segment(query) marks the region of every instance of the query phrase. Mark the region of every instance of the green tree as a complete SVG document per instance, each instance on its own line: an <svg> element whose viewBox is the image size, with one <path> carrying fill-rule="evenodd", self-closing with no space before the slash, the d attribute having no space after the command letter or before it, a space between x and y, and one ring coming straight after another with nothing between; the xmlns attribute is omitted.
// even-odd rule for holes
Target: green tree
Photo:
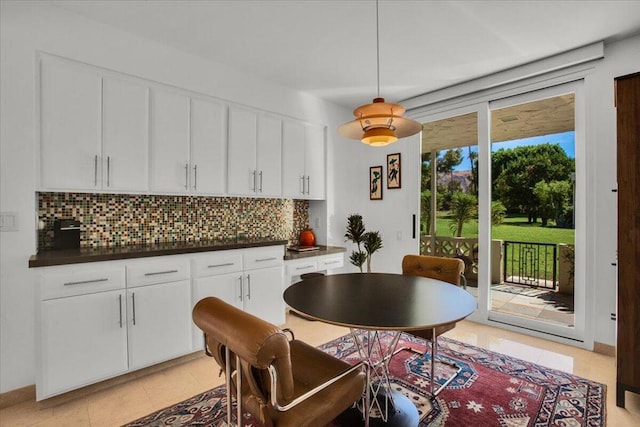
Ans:
<svg viewBox="0 0 640 427"><path fill-rule="evenodd" d="M491 208L491 213L492 225L496 226L501 224L506 216L506 209L503 203L499 201L492 201Z"/></svg>
<svg viewBox="0 0 640 427"><path fill-rule="evenodd" d="M502 201L509 212L521 212L527 214L529 222L535 222L539 216L538 201L532 192L537 182L565 181L570 179L570 175L575 169L575 163L573 159L569 158L559 144L546 144L523 146L512 149L501 149L493 153L492 162L492 189L496 199Z"/></svg>
<svg viewBox="0 0 640 427"><path fill-rule="evenodd" d="M566 181L553 181L549 183L541 181L534 186L533 193L538 203L539 209L538 211L541 219L542 226L547 226L549 219L553 219L557 224L562 222L564 213L565 213L569 204L570 196L572 189L571 184Z"/></svg>
<svg viewBox="0 0 640 427"><path fill-rule="evenodd" d="M450 208L451 219L449 227L455 237L461 237L464 224L473 219L477 218L477 199L474 195L458 192L453 195L451 202L451 210Z"/></svg>
<svg viewBox="0 0 640 427"><path fill-rule="evenodd" d="M437 162L437 169L438 173L443 174L449 174L451 182L453 179L453 170L456 166L460 165L463 159L461 147L456 149L452 149L445 151L442 157L438 157Z"/></svg>
<svg viewBox="0 0 640 427"><path fill-rule="evenodd" d="M468 146L468 156L470 164L470 175L468 176L469 184L469 193L478 196L478 153L475 151L473 151L471 146Z"/></svg>

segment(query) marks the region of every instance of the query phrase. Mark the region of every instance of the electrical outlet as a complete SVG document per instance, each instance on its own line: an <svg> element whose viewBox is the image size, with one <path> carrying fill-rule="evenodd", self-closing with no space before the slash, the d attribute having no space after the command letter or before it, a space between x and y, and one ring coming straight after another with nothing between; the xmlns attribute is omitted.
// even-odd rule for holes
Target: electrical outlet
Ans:
<svg viewBox="0 0 640 427"><path fill-rule="evenodd" d="M4 232L11 231L18 231L18 212L0 212L0 231Z"/></svg>

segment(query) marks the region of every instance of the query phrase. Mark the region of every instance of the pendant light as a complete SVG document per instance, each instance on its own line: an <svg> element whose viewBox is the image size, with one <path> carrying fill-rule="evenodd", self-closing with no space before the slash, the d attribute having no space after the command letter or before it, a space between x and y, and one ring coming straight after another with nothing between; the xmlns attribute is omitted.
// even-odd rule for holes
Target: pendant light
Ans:
<svg viewBox="0 0 640 427"><path fill-rule="evenodd" d="M356 119L340 126L337 132L344 137L359 140L366 144L379 147L393 143L402 138L416 134L422 130L422 124L411 119L403 117L405 110L400 104L388 103L380 96L380 64L378 0L376 0L376 25L377 79L377 96L372 103L360 106L353 111Z"/></svg>

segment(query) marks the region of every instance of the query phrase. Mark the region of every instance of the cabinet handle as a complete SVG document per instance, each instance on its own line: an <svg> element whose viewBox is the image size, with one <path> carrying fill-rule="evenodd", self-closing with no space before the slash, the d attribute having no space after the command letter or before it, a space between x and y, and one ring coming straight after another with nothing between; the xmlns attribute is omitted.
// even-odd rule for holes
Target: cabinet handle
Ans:
<svg viewBox="0 0 640 427"><path fill-rule="evenodd" d="M179 271L177 270L165 270L167 271L151 272L143 274L146 276L162 275L163 274L177 273Z"/></svg>
<svg viewBox="0 0 640 427"><path fill-rule="evenodd" d="M253 178L253 189L252 187L251 191L256 192L257 185L256 184L256 170L253 170L252 174Z"/></svg>
<svg viewBox="0 0 640 427"><path fill-rule="evenodd" d="M186 164L185 165L185 187L184 185L185 190L188 190L188 180L189 170L188 172L189 167L188 163Z"/></svg>
<svg viewBox="0 0 640 427"><path fill-rule="evenodd" d="M251 275L247 274L247 291L248 289L247 297L250 301L251 297L251 285L250 276Z"/></svg>
<svg viewBox="0 0 640 427"><path fill-rule="evenodd" d="M106 278L100 278L102 279L97 279L87 280L81 281L67 282L62 285L66 286L79 285L84 284L95 283L108 281L110 279Z"/></svg>
<svg viewBox="0 0 640 427"><path fill-rule="evenodd" d="M271 258L267 258L257 259L254 261L258 262L262 262L276 260L278 259L275 257L269 257Z"/></svg>
<svg viewBox="0 0 640 427"><path fill-rule="evenodd" d="M132 292L132 321L133 325L136 325L136 321L135 306L135 294L136 293Z"/></svg>
<svg viewBox="0 0 640 427"><path fill-rule="evenodd" d="M262 194L263 188L263 171L260 171L259 174L259 181L260 183L259 190Z"/></svg>
<svg viewBox="0 0 640 427"><path fill-rule="evenodd" d="M329 265L338 263L341 261L337 260L332 260L334 261L327 261L326 260L325 265Z"/></svg>
<svg viewBox="0 0 640 427"><path fill-rule="evenodd" d="M110 156L108 156L107 159L107 187L111 186L110 185Z"/></svg>
<svg viewBox="0 0 640 427"><path fill-rule="evenodd" d="M119 294L119 322L120 328L123 328L123 324L122 309L122 294Z"/></svg>
<svg viewBox="0 0 640 427"><path fill-rule="evenodd" d="M301 194L305 195L304 184L304 175L301 175L300 179L301 181Z"/></svg>
<svg viewBox="0 0 640 427"><path fill-rule="evenodd" d="M310 176L306 176L307 187L306 194L309 195L310 193Z"/></svg>
<svg viewBox="0 0 640 427"><path fill-rule="evenodd" d="M239 299L242 303L243 299L243 277L241 274L239 277Z"/></svg>
<svg viewBox="0 0 640 427"><path fill-rule="evenodd" d="M194 172L194 182L193 189L196 190L197 190L197 164L193 166Z"/></svg>
<svg viewBox="0 0 640 427"><path fill-rule="evenodd" d="M98 155L95 155L94 160L94 186L97 186L97 173L98 159Z"/></svg>
<svg viewBox="0 0 640 427"><path fill-rule="evenodd" d="M296 270L303 270L308 268L312 268L315 266L313 265L306 265L304 266L296 267Z"/></svg>
<svg viewBox="0 0 640 427"><path fill-rule="evenodd" d="M208 265L207 268L215 268L228 266L232 266L236 263L231 262L227 262L227 263L218 264Z"/></svg>

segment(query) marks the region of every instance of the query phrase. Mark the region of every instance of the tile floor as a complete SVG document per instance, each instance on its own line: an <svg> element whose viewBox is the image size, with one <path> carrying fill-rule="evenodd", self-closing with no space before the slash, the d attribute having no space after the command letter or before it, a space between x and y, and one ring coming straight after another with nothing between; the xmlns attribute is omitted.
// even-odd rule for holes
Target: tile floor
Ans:
<svg viewBox="0 0 640 427"><path fill-rule="evenodd" d="M0 410L0 426L118 426L190 397L222 383L222 378L218 377L218 370L211 359L203 356L180 365L100 391L86 395L61 405L47 408L35 402L26 402ZM615 407L615 358L556 343L464 320L453 330L447 333L447 337L540 364L562 370L607 384L607 426L612 427L623 427L640 426L640 395L627 393L627 409ZM313 345L318 345L349 332L343 328L316 322L310 322L295 316L288 315L286 326L294 330L297 337Z"/></svg>

